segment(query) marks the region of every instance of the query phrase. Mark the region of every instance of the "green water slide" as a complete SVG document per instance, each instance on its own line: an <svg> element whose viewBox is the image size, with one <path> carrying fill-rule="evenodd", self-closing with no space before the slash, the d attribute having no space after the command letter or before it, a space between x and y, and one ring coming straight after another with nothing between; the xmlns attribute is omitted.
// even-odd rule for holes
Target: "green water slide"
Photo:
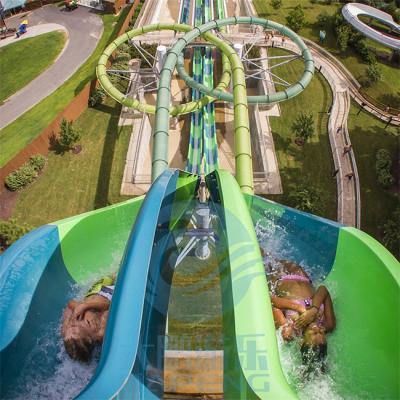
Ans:
<svg viewBox="0 0 400 400"><path fill-rule="evenodd" d="M203 109L191 113L191 119L190 132L187 164L186 169L190 172L196 174L200 174L203 160L203 127L204 123L203 116ZM193 79L200 83L202 82L203 60L201 47L195 47L193 50L193 60L192 67ZM201 25L203 21L203 0L195 0L195 26ZM197 90L193 88L192 93L192 101L198 101L202 94Z"/></svg>
<svg viewBox="0 0 400 400"><path fill-rule="evenodd" d="M280 363L271 306L265 274L258 243L252 220L239 185L229 172L222 170L217 170L206 177L211 196L212 205L221 222L218 233L221 238L218 250L222 298L224 337L224 396L228 399L296 399L295 395L284 377Z"/></svg>
<svg viewBox="0 0 400 400"><path fill-rule="evenodd" d="M215 105L213 102L206 105L203 109L203 142L204 164L204 172L209 173L218 168L219 164L218 157L218 150L216 129L215 116ZM213 50L210 46L206 46L204 50L205 53L203 57L203 82L207 87L212 88L214 87L214 67ZM212 13L213 1L209 0L204 0L204 22L209 22L212 18Z"/></svg>

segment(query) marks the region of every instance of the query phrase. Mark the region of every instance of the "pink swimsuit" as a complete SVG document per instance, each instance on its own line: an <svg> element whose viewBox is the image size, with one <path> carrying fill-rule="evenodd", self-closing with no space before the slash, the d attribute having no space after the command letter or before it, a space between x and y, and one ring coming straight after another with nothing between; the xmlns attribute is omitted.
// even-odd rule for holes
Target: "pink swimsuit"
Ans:
<svg viewBox="0 0 400 400"><path fill-rule="evenodd" d="M307 282L311 283L311 280L307 277L302 275L294 274L289 275L285 275L280 278L279 277L279 281L294 281ZM307 298L305 299L292 299L297 304L302 305L308 309L312 304L312 298ZM319 309L320 316L316 322L319 325L324 326L324 306L322 303ZM284 314L286 318L291 319L291 317L298 315L298 312L291 310L283 310Z"/></svg>

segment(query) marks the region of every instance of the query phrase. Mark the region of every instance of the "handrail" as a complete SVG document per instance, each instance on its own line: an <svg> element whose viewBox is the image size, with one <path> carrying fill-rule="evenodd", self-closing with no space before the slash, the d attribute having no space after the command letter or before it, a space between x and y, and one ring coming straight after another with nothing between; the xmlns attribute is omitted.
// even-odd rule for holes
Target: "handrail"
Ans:
<svg viewBox="0 0 400 400"><path fill-rule="evenodd" d="M343 74L350 82L354 87L350 89L352 89L355 95L359 94L359 97L362 97L361 101L364 103L369 103L379 109L382 115L387 118L394 117L398 117L400 113L400 109L392 107L380 102L365 92L365 90L355 77L352 74L344 65L343 63L334 56L328 51L309 39L303 37L304 42L310 47L323 54L327 58L335 64L335 65ZM385 113L388 114L390 115L385 115Z"/></svg>

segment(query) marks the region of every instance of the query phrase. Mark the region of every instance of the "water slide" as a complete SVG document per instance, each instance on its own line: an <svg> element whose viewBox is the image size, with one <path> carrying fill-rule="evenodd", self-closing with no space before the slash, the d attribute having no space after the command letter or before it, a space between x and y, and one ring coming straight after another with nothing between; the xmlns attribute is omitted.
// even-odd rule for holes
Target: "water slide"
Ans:
<svg viewBox="0 0 400 400"><path fill-rule="evenodd" d="M347 3L342 9L342 13L344 17L353 27L364 35L377 42L385 46L398 51L400 50L400 39L392 35L383 33L365 23L359 19L359 16L365 16L377 20L398 34L400 34L400 25L394 21L391 15L374 7L365 4L357 3Z"/></svg>
<svg viewBox="0 0 400 400"><path fill-rule="evenodd" d="M203 128L204 122L202 109L191 113L191 120L189 141L188 156L186 170L192 173L198 174L201 173L203 158ZM192 71L193 77L197 82L202 83L203 75L202 76L203 68L203 59L201 47L194 47L193 52ZM203 21L203 0L194 0L194 22L195 26L201 25ZM201 94L197 89L192 89L192 101L200 100Z"/></svg>
<svg viewBox="0 0 400 400"><path fill-rule="evenodd" d="M198 184L198 177L184 172L166 170L159 175L146 196L44 226L30 233L11 246L0 258L0 344L1 370L1 398L74 398L86 399L131 398L144 399L161 398L163 391L163 360L166 313L173 267L177 257L175 237L187 227ZM316 282L324 281L331 289L338 320L337 330L329 338L329 363L335 391L341 398L364 399L397 399L399 392L399 302L400 264L380 244L363 232L271 202L244 191L227 171L217 170L206 176L219 261L224 335L224 396L230 399L290 399L304 396L295 376L284 374L274 327L266 279L259 250L258 242L276 258L283 258L303 265ZM82 367L66 359L58 332L63 308L69 299L83 294L93 280L120 267L99 365L88 366L89 372L84 376ZM298 368L298 360L290 361Z"/></svg>
<svg viewBox="0 0 400 400"><path fill-rule="evenodd" d="M190 137L187 166L187 170L193 173L201 173L202 164L204 166L204 172L209 173L218 168L218 150L216 134L215 113L215 107L213 102L209 102L203 109L195 112L191 115ZM203 56L201 47L195 47L193 50L193 60L192 69L193 77L197 82L205 84L209 88L214 88L214 61L211 47L205 46ZM212 18L213 1L208 0L195 0L195 26L201 25L205 22L209 22ZM198 90L192 89L192 100L199 100L201 95Z"/></svg>
<svg viewBox="0 0 400 400"><path fill-rule="evenodd" d="M207 174L213 171L219 167L219 163L215 115L215 106L214 102L211 102L202 108L203 116L203 142L204 164L204 172ZM203 83L209 88L214 88L214 63L213 50L210 46L206 46L204 49L202 77L203 77ZM210 22L213 18L213 1L209 0L204 0L203 6L204 10L204 23Z"/></svg>

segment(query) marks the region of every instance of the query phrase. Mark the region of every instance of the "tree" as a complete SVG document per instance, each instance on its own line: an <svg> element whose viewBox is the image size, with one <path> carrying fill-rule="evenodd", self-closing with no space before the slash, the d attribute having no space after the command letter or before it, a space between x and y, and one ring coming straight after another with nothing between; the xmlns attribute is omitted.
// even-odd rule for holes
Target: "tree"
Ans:
<svg viewBox="0 0 400 400"><path fill-rule="evenodd" d="M81 135L80 131L73 126L73 122L71 121L67 121L64 117L60 124L60 131L59 144L64 148L69 149L73 148L76 143L80 140L81 136Z"/></svg>
<svg viewBox="0 0 400 400"><path fill-rule="evenodd" d="M386 222L383 226L383 244L390 250L399 257L400 255L399 245L400 241L400 206L398 206L391 217Z"/></svg>
<svg viewBox="0 0 400 400"><path fill-rule="evenodd" d="M351 34L351 28L347 25L341 25L336 29L337 37L337 43L339 47L342 52L346 51L349 43L349 41Z"/></svg>
<svg viewBox="0 0 400 400"><path fill-rule="evenodd" d="M305 24L305 15L302 7L299 3L292 11L290 11L286 18L288 25L293 31L298 32Z"/></svg>
<svg viewBox="0 0 400 400"><path fill-rule="evenodd" d="M373 84L381 80L382 78L382 73L380 68L376 62L372 62L374 63L369 64L366 71L367 79L369 83L369 84Z"/></svg>
<svg viewBox="0 0 400 400"><path fill-rule="evenodd" d="M301 145L305 143L314 133L314 121L312 113L308 114L302 112L297 118L292 125L292 131L295 135L296 139L296 143Z"/></svg>
<svg viewBox="0 0 400 400"><path fill-rule="evenodd" d="M321 190L311 185L312 184L303 183L294 189L288 196L290 205L295 208L303 211L312 213L316 213L320 215L324 212L324 205L325 203L323 194Z"/></svg>
<svg viewBox="0 0 400 400"><path fill-rule="evenodd" d="M384 188L388 188L394 184L395 180L391 173L392 163L392 157L391 153L387 150L383 148L378 150L376 154L375 165L375 170L378 184Z"/></svg>
<svg viewBox="0 0 400 400"><path fill-rule="evenodd" d="M271 0L270 5L271 3L271 5L275 10L279 9L282 5L282 0Z"/></svg>
<svg viewBox="0 0 400 400"><path fill-rule="evenodd" d="M331 17L327 11L322 11L317 17L317 21L318 25L322 28L327 28L329 24L330 26L331 21Z"/></svg>

